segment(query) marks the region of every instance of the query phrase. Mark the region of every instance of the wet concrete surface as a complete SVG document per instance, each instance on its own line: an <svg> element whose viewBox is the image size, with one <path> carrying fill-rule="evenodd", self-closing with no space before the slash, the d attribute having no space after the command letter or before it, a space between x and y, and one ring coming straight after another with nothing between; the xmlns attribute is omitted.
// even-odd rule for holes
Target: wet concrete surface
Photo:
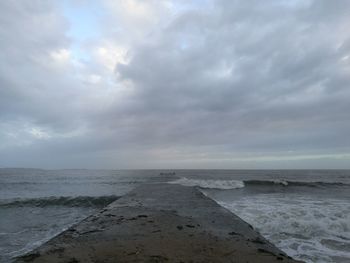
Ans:
<svg viewBox="0 0 350 263"><path fill-rule="evenodd" d="M52 239L35 250L17 259L16 262L58 262L62 263L91 262L183 262L252 262L300 262L289 257L265 239L247 223L206 196L194 187L188 187L172 184L146 184L141 186L109 205L98 213L91 216Z"/></svg>

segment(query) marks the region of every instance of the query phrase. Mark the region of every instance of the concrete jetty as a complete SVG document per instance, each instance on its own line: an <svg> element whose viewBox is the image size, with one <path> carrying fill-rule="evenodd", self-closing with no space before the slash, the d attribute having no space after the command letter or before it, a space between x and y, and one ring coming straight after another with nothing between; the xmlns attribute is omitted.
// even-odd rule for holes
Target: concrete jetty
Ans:
<svg viewBox="0 0 350 263"><path fill-rule="evenodd" d="M203 194L196 188L170 184L147 184L138 187L129 193L111 204L98 213L91 216L70 228L30 253L16 259L16 262L51 262L55 263L100 262L108 263L121 262L243 262L301 262L292 259L265 239L247 223Z"/></svg>

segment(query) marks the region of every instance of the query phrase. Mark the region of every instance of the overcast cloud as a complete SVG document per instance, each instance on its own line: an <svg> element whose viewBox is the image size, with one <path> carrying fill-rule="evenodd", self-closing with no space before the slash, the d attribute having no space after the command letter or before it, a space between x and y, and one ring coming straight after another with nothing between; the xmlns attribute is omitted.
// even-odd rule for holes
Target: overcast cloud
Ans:
<svg viewBox="0 0 350 263"><path fill-rule="evenodd" d="M156 0L94 1L0 1L0 167L85 168L350 168L350 0L244 1L223 0L213 1L160 1Z"/></svg>

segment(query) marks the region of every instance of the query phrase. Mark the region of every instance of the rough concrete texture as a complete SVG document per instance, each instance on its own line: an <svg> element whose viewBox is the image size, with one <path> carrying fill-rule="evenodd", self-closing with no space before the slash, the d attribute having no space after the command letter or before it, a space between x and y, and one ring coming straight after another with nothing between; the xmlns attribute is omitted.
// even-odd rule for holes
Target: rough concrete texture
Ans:
<svg viewBox="0 0 350 263"><path fill-rule="evenodd" d="M89 217L80 223L72 227L30 253L17 259L16 262L64 262L68 263L85 262L203 262L298 262L287 256L259 234L248 224L238 217L219 205L195 188L171 184L147 184L139 187L111 204L100 212Z"/></svg>

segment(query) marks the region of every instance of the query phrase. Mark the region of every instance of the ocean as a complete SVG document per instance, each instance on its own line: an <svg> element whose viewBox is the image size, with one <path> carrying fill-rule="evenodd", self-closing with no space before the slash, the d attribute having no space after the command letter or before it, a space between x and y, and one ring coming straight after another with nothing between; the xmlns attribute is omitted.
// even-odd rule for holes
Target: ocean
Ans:
<svg viewBox="0 0 350 263"><path fill-rule="evenodd" d="M197 187L205 194L249 223L270 241L289 255L306 262L350 262L350 170L175 170L175 175L163 170L52 170L28 169L0 169L0 262L11 262L12 258L27 252L40 245L69 227L99 210L141 184L162 182Z"/></svg>

